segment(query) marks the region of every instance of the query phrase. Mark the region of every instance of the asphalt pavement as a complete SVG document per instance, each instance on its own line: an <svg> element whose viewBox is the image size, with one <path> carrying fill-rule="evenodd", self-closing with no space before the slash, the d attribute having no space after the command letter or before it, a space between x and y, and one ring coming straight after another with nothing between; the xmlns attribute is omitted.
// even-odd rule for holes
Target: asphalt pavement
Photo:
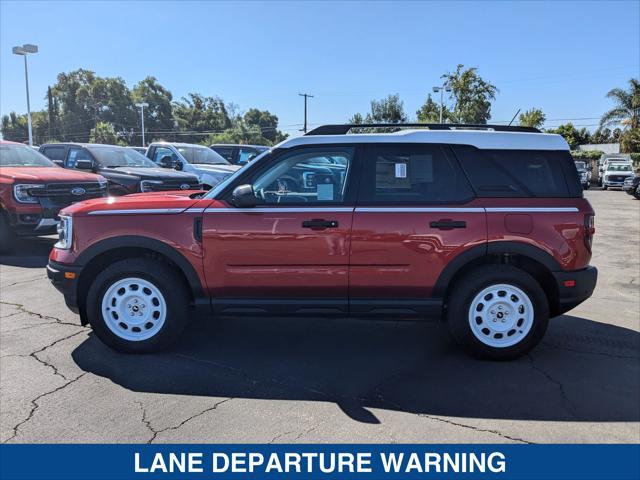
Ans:
<svg viewBox="0 0 640 480"><path fill-rule="evenodd" d="M141 356L120 355L104 346L65 306L62 296L50 285L44 269L53 239L24 240L17 255L0 256L0 441L5 442L421 442L514 442L537 443L562 442L640 442L640 202L621 192L594 190L585 193L597 212L593 264L599 268L599 283L592 298L567 314L552 320L543 343L524 358L508 362L480 361L460 352L441 323L342 319L195 318L179 345L166 353Z"/></svg>

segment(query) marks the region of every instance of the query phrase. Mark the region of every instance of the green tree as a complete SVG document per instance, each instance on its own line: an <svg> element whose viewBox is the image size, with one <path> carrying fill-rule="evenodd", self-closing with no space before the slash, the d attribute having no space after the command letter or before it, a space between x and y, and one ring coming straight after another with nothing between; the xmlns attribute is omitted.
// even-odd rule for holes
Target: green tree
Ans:
<svg viewBox="0 0 640 480"><path fill-rule="evenodd" d="M607 97L613 100L616 105L602 116L600 123L601 127L616 125L622 125L624 129L629 128L633 129L640 128L640 83L638 79L633 78L629 80L629 89L614 88L607 93Z"/></svg>
<svg viewBox="0 0 640 480"><path fill-rule="evenodd" d="M577 146L591 143L591 136L586 127L578 130L572 123L568 123L559 126L554 129L548 129L546 133L553 133L561 135L567 142L572 150L577 149Z"/></svg>
<svg viewBox="0 0 640 480"><path fill-rule="evenodd" d="M231 127L231 122L224 102L218 97L206 97L196 93L189 93L187 97L183 97L181 101L173 103L173 115L181 131L188 133L180 137L186 142L199 143L209 135L214 134L222 133L227 129Z"/></svg>
<svg viewBox="0 0 640 480"><path fill-rule="evenodd" d="M452 87L452 92L450 97L455 102L451 115L456 123L486 124L491 117L491 101L494 100L498 89L478 75L477 68L469 68L465 69L463 64L459 64L454 72L449 72L441 77Z"/></svg>
<svg viewBox="0 0 640 480"><path fill-rule="evenodd" d="M134 104L144 102L149 104L144 110L145 118L145 128L148 138L161 138L170 134L174 129L174 123L172 107L172 102L173 98L171 92L160 84L155 77L149 76L137 83L131 90L131 97ZM136 133L131 140L132 143L140 144L142 136ZM134 130L137 132L141 129L138 125ZM140 121L137 115L136 122Z"/></svg>
<svg viewBox="0 0 640 480"><path fill-rule="evenodd" d="M431 95L429 93L425 102L416 113L418 121L424 123L438 123L440 120L440 105L433 100ZM452 115L448 108L443 105L443 122L447 122L452 120Z"/></svg>
<svg viewBox="0 0 640 480"><path fill-rule="evenodd" d="M15 112L11 112L7 115L3 115L1 120L2 124L2 135L5 140L17 142L24 142L28 140L28 129L27 116L18 114Z"/></svg>
<svg viewBox="0 0 640 480"><path fill-rule="evenodd" d="M533 108L524 112L519 115L519 125L521 126L537 128L541 128L546 120L546 116L543 111L537 108Z"/></svg>
<svg viewBox="0 0 640 480"><path fill-rule="evenodd" d="M628 129L627 131L623 132L620 138L621 152L625 153L629 153L640 152L640 128L633 129Z"/></svg>
<svg viewBox="0 0 640 480"><path fill-rule="evenodd" d="M118 144L118 136L112 124L102 121L97 123L95 127L90 131L89 142L93 143L106 144Z"/></svg>
<svg viewBox="0 0 640 480"><path fill-rule="evenodd" d="M278 130L278 117L268 111L251 108L246 112L242 118L246 126L250 127L255 126L261 131L261 136L268 140L270 143L276 141L279 135L283 135Z"/></svg>
<svg viewBox="0 0 640 480"><path fill-rule="evenodd" d="M407 116L404 111L404 107L403 103L400 99L398 94L393 95L389 95L385 98L371 101L371 111L364 117L359 113L354 114L347 122L353 124L380 123L402 123L407 121ZM366 128L353 128L352 133L365 133L370 130ZM375 129L379 132L381 130Z"/></svg>

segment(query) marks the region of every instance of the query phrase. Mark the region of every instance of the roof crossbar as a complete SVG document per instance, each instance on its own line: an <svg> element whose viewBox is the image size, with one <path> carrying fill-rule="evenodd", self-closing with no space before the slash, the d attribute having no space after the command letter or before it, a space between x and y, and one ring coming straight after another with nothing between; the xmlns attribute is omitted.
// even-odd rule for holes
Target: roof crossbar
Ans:
<svg viewBox="0 0 640 480"><path fill-rule="evenodd" d="M315 128L306 133L305 136L328 135L344 135L354 128L387 129L422 128L430 130L488 130L502 132L517 132L542 133L537 128L529 127L482 124L445 124L423 123L397 123L393 124L377 123L369 123L365 124L333 124L323 125Z"/></svg>

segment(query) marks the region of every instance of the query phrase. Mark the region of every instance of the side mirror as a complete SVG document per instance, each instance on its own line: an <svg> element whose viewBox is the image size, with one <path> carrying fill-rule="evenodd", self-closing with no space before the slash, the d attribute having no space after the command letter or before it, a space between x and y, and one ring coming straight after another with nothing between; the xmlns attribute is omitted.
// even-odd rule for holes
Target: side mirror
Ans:
<svg viewBox="0 0 640 480"><path fill-rule="evenodd" d="M250 155L249 155L247 159L247 163L250 162L258 156L258 154L254 153Z"/></svg>
<svg viewBox="0 0 640 480"><path fill-rule="evenodd" d="M252 185L244 184L246 185L241 185L235 188L232 193L231 202L235 207L242 208L250 208L255 207L257 203L255 195L253 189Z"/></svg>
<svg viewBox="0 0 640 480"><path fill-rule="evenodd" d="M94 168L94 164L92 160L79 159L76 162L75 168L79 169L88 170L93 170Z"/></svg>
<svg viewBox="0 0 640 480"><path fill-rule="evenodd" d="M175 163L170 155L166 155L160 158L159 165L163 168L174 168L175 164Z"/></svg>
<svg viewBox="0 0 640 480"><path fill-rule="evenodd" d="M183 170L183 165L181 161L179 160L173 160L173 167L174 169L179 171Z"/></svg>

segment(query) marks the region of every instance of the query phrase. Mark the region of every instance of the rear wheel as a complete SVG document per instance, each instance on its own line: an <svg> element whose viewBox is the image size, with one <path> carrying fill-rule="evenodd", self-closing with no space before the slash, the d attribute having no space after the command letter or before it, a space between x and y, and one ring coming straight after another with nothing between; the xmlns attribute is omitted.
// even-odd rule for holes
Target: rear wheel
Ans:
<svg viewBox="0 0 640 480"><path fill-rule="evenodd" d="M178 339L187 324L189 301L189 296L185 285L177 279L175 270L161 262L143 258L118 261L100 273L89 288L86 306L87 315L90 323L97 336L107 345L119 351L127 353L149 353L162 350Z"/></svg>
<svg viewBox="0 0 640 480"><path fill-rule="evenodd" d="M14 249L16 242L16 237L15 233L9 223L8 219L4 210L0 210L0 254L4 254L9 253Z"/></svg>
<svg viewBox="0 0 640 480"><path fill-rule="evenodd" d="M463 347L475 355L493 359L507 359L516 357L525 353L539 343L548 327L549 311L546 295L535 279L520 269L506 265L490 265L475 269L466 275L452 287L448 303L448 313L447 318L452 335Z"/></svg>
<svg viewBox="0 0 640 480"><path fill-rule="evenodd" d="M640 200L640 186L638 186L635 190L633 194L633 195L636 199Z"/></svg>
<svg viewBox="0 0 640 480"><path fill-rule="evenodd" d="M607 185L604 185L603 183L602 188L603 190L607 190L608 189Z"/></svg>

